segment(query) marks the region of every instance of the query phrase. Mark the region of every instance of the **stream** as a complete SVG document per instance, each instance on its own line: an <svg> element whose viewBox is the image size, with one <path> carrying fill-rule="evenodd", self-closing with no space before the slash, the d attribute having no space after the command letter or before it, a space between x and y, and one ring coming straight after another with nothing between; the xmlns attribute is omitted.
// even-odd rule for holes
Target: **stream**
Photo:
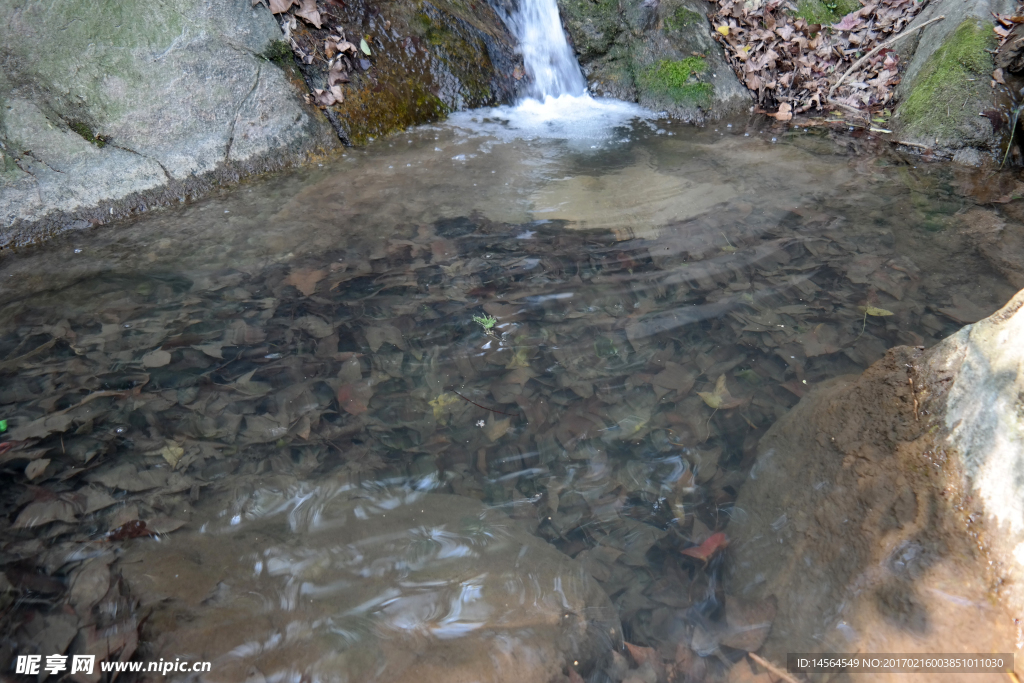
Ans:
<svg viewBox="0 0 1024 683"><path fill-rule="evenodd" d="M179 680L494 681L726 681L735 661L764 642L774 608L764 605L725 615L729 527L749 513L733 504L750 473L760 436L814 386L833 377L861 372L894 345L929 346L1000 307L1016 289L973 248L962 214L1001 212L978 201L979 187L996 185L969 169L906 157L863 132L735 120L695 128L580 92L577 77L554 69L519 106L464 112L306 168L253 180L193 204L153 211L133 222L65 235L0 258L0 471L2 478L5 652L90 653L108 661L211 660L210 673L175 673Z"/></svg>

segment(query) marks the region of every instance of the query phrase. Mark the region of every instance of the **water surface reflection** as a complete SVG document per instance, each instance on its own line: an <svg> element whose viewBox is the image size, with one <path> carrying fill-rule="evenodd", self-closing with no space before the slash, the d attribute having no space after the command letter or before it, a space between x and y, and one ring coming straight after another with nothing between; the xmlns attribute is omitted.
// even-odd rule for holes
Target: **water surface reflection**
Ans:
<svg viewBox="0 0 1024 683"><path fill-rule="evenodd" d="M7 477L8 552L21 577L123 571L125 594L83 593L64 617L68 648L130 658L136 646L126 634L138 626L124 594L158 607L144 627L144 657L197 653L223 664L221 679L454 680L452 670L489 680L673 680L724 680L740 653L759 647L771 625L771 605L730 609L720 579L730 525L747 513L734 505L763 432L813 385L840 374L858 372L896 344L927 345L998 308L1015 290L973 249L958 212L974 203L956 192L956 170L918 166L890 153L847 155L859 141L796 131L778 140L729 128L694 130L648 120L616 128L582 146L539 137L498 136L500 111L398 136L320 167L250 183L225 195L118 227L74 235L4 258L0 299L0 402L11 427L0 455ZM40 632L21 629L18 642L38 645ZM634 647L627 658L616 649L623 637ZM158 546L145 534L173 532ZM23 608L43 618L49 606Z"/></svg>

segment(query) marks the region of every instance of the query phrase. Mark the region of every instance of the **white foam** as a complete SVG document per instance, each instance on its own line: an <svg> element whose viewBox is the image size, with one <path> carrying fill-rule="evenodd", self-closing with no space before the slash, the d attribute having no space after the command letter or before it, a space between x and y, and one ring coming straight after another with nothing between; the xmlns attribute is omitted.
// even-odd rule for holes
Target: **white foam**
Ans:
<svg viewBox="0 0 1024 683"><path fill-rule="evenodd" d="M635 104L607 98L594 98L585 93L580 95L545 96L542 100L529 98L516 105L473 110L455 113L447 120L450 124L471 134L492 136L506 142L514 139L537 140L561 140L569 142L572 147L580 149L605 147L609 144L628 141L629 127L634 121L653 119L655 114Z"/></svg>

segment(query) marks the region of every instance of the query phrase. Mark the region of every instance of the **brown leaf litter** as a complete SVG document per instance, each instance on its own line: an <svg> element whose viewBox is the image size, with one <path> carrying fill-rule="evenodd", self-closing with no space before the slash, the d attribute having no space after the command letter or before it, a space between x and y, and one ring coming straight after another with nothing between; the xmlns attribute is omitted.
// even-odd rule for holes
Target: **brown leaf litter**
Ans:
<svg viewBox="0 0 1024 683"><path fill-rule="evenodd" d="M810 23L797 15L797 6L787 0L752 2L748 0L719 0L710 18L716 29L714 36L725 50L727 59L739 78L754 93L758 109L774 112L776 120L787 121L794 115L839 106L845 110L865 114L879 112L888 106L900 81L900 56L892 48L884 47L866 59L850 77L844 77L849 68L879 45L901 33L921 10L924 4L909 0L872 0L831 26Z"/></svg>

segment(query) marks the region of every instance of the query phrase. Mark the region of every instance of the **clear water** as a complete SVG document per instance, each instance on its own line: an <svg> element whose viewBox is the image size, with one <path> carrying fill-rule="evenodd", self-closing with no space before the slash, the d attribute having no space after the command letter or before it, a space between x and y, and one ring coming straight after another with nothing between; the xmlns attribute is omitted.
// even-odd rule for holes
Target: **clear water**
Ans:
<svg viewBox="0 0 1024 683"><path fill-rule="evenodd" d="M501 633L513 658L604 681L639 675L635 661L613 653L623 641L655 648L676 664L696 625L721 620L723 553L706 563L679 552L729 528L761 435L811 387L838 374L859 372L896 344L929 345L1003 304L1014 289L966 244L957 212L971 206L961 169L907 161L870 142L819 131L767 131L741 125L693 129L643 117L625 106L575 124L552 125L522 109L473 112L372 145L324 165L255 181L193 205L156 212L133 223L69 235L0 260L0 408L9 425L0 459L4 466L7 557L30 575L68 581L83 557L126 551L113 566L134 598L95 622L122 635L149 609L137 658L184 656L217 661L222 681L253 665L270 681L301 675L326 680L443 680L436 653L471 652L481 633ZM426 494L474 498L515 520L437 508L440 512L354 536L325 534L332 524L415 509ZM694 649L690 680L728 680L730 655ZM497 594L472 569L489 551L510 573ZM527 545L523 532L555 552L525 565L501 553ZM161 545L128 532L137 519L166 534ZM552 614L590 626L547 632ZM10 614L49 614L50 605L29 601ZM39 631L20 629L14 643L38 643ZM98 627L63 613L73 632ZM508 608L511 599L536 606L525 614ZM469 670L498 661L484 657L462 663ZM890 310L891 316L865 316L866 306Z"/></svg>

